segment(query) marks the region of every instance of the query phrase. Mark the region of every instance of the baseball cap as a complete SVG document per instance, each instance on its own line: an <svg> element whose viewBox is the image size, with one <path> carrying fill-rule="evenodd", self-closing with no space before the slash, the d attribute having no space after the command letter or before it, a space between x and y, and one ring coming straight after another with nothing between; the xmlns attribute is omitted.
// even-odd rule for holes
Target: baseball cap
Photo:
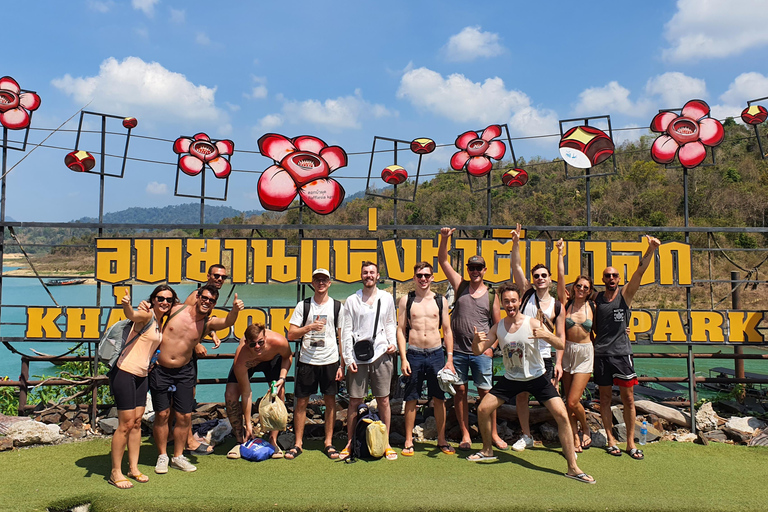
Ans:
<svg viewBox="0 0 768 512"><path fill-rule="evenodd" d="M323 268L318 268L313 271L312 277L314 277L318 275L323 275L329 278L330 280L331 276L328 270Z"/></svg>
<svg viewBox="0 0 768 512"><path fill-rule="evenodd" d="M479 255L475 255L471 257L467 260L467 265L481 265L486 268L486 264L485 261L483 257Z"/></svg>

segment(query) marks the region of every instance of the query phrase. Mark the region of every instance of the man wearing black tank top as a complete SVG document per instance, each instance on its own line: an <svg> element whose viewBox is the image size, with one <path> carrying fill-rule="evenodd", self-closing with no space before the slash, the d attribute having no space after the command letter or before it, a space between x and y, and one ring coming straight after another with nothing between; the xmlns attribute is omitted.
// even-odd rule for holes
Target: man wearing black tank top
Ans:
<svg viewBox="0 0 768 512"><path fill-rule="evenodd" d="M608 454L620 456L621 452L613 435L611 406L612 398L612 385L618 385L624 409L623 413L627 437L627 452L633 459L640 460L644 458L644 453L636 448L634 440L635 419L636 417L633 388L638 382L632 359L632 351L627 331L630 313L630 305L640 285L642 277L650 265L654 253L660 245L660 240L647 235L648 247L639 265L626 285L619 289L620 275L615 267L607 267L603 272L603 281L606 290L598 294L595 300L596 309L594 317L593 329L595 333L594 346L594 381L599 387L601 415L606 433Z"/></svg>

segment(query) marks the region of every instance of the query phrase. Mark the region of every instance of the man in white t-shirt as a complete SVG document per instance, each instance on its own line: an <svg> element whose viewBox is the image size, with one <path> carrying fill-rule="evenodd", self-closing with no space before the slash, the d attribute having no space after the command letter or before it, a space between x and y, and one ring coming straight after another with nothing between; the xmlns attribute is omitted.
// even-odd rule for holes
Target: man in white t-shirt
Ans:
<svg viewBox="0 0 768 512"><path fill-rule="evenodd" d="M363 289L348 297L343 308L342 339L342 349L343 360L349 370L347 374L347 387L350 397L347 419L348 425L348 442L341 454L342 459L349 457L356 421L357 409L367 395L369 386L376 399L379 418L386 425L388 437L391 417L389 399L391 382L394 369L393 355L397 350L395 310L394 301L391 294L378 290L377 285L380 276L375 262L363 261L361 271ZM358 345L365 346L360 340L373 340L372 354L364 360L358 357ZM388 444L385 455L388 460L398 459L396 453Z"/></svg>
<svg viewBox="0 0 768 512"><path fill-rule="evenodd" d="M317 268L312 274L312 286L315 292L312 298L301 301L297 304L290 321L288 336L290 340L302 341L296 366L294 423L295 445L285 453L285 458L291 460L299 456L302 452L304 430L306 418L306 409L311 395L317 392L318 387L324 398L325 410L325 435L324 452L329 459L338 459L339 454L332 444L332 440L335 416L336 395L338 391L338 383L343 377L344 373L340 365L340 337L338 331L341 326L341 304L327 294L332 281L329 271L323 268Z"/></svg>

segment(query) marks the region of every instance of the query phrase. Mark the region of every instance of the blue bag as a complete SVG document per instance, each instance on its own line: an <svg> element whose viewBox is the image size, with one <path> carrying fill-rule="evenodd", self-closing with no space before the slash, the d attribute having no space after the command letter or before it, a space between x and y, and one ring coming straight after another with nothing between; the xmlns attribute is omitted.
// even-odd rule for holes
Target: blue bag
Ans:
<svg viewBox="0 0 768 512"><path fill-rule="evenodd" d="M256 462L265 460L271 457L275 452L275 448L269 443L262 439L258 438L256 439L252 439L244 443L240 447L240 453L242 458L247 460Z"/></svg>

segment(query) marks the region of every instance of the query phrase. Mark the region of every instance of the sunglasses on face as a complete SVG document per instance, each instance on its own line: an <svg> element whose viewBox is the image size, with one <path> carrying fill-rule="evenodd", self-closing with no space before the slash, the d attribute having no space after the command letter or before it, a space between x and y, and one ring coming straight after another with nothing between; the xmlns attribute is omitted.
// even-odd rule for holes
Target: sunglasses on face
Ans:
<svg viewBox="0 0 768 512"><path fill-rule="evenodd" d="M583 285L577 284L573 286L576 287L574 288L581 290L589 290L591 286L587 285Z"/></svg>
<svg viewBox="0 0 768 512"><path fill-rule="evenodd" d="M539 273L537 274L533 274L533 278L536 279L543 278L547 278L549 274L545 273Z"/></svg>
<svg viewBox="0 0 768 512"><path fill-rule="evenodd" d="M173 297L156 296L155 298L158 303L168 302L169 304L173 302Z"/></svg>
<svg viewBox="0 0 768 512"><path fill-rule="evenodd" d="M617 273L605 273L604 276L606 278L618 278L619 276L619 274Z"/></svg>
<svg viewBox="0 0 768 512"><path fill-rule="evenodd" d="M424 279L428 280L433 275L430 273L417 273L416 276L417 279Z"/></svg>
<svg viewBox="0 0 768 512"><path fill-rule="evenodd" d="M257 346L261 347L262 346L265 344L265 340L264 339L260 339L262 340L253 341L248 344L251 349L255 348Z"/></svg>
<svg viewBox="0 0 768 512"><path fill-rule="evenodd" d="M199 298L201 302L215 303L216 301L217 300L213 298L208 296L202 295L198 297Z"/></svg>
<svg viewBox="0 0 768 512"><path fill-rule="evenodd" d="M226 280L228 276L225 274L212 274L212 276L211 277L216 280L222 279L220 280Z"/></svg>
<svg viewBox="0 0 768 512"><path fill-rule="evenodd" d="M326 283L330 282L330 279L326 277L323 277L321 278L316 277L312 280L318 283Z"/></svg>
<svg viewBox="0 0 768 512"><path fill-rule="evenodd" d="M469 265L468 268L469 271L482 271L484 267L480 265Z"/></svg>

